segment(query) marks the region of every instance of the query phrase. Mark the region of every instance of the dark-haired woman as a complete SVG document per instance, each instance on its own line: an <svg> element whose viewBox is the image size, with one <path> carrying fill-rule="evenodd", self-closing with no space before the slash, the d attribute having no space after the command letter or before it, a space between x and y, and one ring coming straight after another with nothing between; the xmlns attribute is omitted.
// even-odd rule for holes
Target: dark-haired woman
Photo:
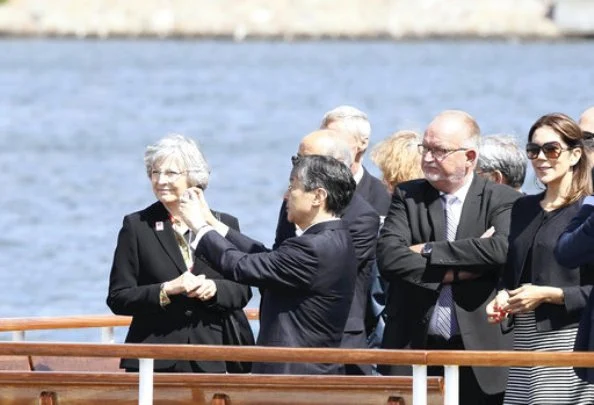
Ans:
<svg viewBox="0 0 594 405"><path fill-rule="evenodd" d="M503 276L503 283L505 287L487 307L487 314L491 322L501 322L508 316L513 318L515 336L513 349L521 351L572 351L581 313L585 306L594 282L594 268L579 267L571 268L562 267L556 260L553 253L557 240L569 222L579 210L581 202L591 191L590 171L582 143L583 135L578 125L569 117L563 114L548 114L536 121L529 132L526 150L537 178L546 187L542 194L526 196L517 200L512 209L507 262ZM594 388L577 378L571 367L512 367L509 374L504 403L523 405L568 404L594 404Z"/></svg>

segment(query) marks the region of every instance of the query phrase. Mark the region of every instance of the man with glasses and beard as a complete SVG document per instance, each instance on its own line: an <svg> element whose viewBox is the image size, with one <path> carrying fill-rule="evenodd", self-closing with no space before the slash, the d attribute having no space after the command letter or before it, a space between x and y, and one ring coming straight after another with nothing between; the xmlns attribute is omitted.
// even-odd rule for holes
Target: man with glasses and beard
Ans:
<svg viewBox="0 0 594 405"><path fill-rule="evenodd" d="M402 183L394 191L392 202L378 241L378 263L381 274L389 283L386 327L383 340L383 348L454 350L509 350L512 346L512 335L503 333L501 326L489 324L485 315L486 304L495 296L497 283L506 258L511 206L521 194L509 187L490 182L473 173L477 164L480 130L474 119L467 113L460 111L444 111L430 123L419 146L425 179ZM460 405L501 404L507 378L507 368L460 367ZM384 374L410 374L410 367L381 366L380 371ZM443 375L443 367L429 367L429 375Z"/></svg>

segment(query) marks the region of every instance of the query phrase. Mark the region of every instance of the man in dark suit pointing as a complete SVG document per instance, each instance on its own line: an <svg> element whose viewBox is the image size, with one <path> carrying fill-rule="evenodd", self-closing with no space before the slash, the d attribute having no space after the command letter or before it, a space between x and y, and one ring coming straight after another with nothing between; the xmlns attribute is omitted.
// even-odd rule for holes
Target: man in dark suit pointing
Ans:
<svg viewBox="0 0 594 405"><path fill-rule="evenodd" d="M286 239L274 251L269 251L261 244L217 221L208 208L200 189L194 189L182 198L180 206L184 220L196 233L197 249L229 279L258 287L261 293L259 345L265 346L338 348L340 344L353 297L357 267L350 233L340 217L355 191L355 183L349 170L344 164L331 157L315 155L296 159L285 196L288 220L296 225L303 231L302 235ZM334 374L342 371L340 366L332 364L276 363L253 363L252 373L308 374Z"/></svg>
<svg viewBox="0 0 594 405"><path fill-rule="evenodd" d="M365 318L367 299L371 278L372 265L375 260L376 242L379 225L379 215L357 190L349 203L345 208L341 218L347 226L353 241L353 246L357 264L357 276L354 295L340 347L345 348L367 348L365 325ZM319 130L305 136L300 143L297 156L305 156L315 154L335 157L349 168L354 158L348 144L344 140L344 136L336 131L328 130ZM275 246L279 246L286 239L294 236L302 230L297 230L295 224L290 221L287 214L286 200L281 207L276 231ZM346 375L371 375L373 368L369 365L355 365L347 364L345 368Z"/></svg>
<svg viewBox="0 0 594 405"><path fill-rule="evenodd" d="M494 297L501 269L506 259L511 207L520 194L507 186L492 183L474 174L478 156L479 127L471 116L461 111L445 111L437 116L427 128L419 151L422 155L422 168L426 179L403 183L394 190L391 206L378 240L378 262L381 273L389 282L386 329L384 333L383 348L498 350L511 350L513 339L512 333L504 334L500 325L489 324L485 315L485 306ZM460 367L460 405L501 404L507 378L507 368ZM394 374L403 370L384 366L383 373ZM442 370L429 368L429 374L440 374Z"/></svg>

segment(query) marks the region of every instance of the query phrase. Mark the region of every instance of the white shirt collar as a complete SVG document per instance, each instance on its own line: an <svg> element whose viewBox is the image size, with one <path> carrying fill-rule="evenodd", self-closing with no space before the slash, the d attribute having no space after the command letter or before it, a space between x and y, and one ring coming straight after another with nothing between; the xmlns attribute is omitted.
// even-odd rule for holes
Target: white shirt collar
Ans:
<svg viewBox="0 0 594 405"><path fill-rule="evenodd" d="M450 194L451 195L455 196L459 202L463 204L473 180L474 176L474 173L472 173L462 187L455 192ZM440 196L447 194L448 193L441 192L440 190Z"/></svg>
<svg viewBox="0 0 594 405"><path fill-rule="evenodd" d="M359 167L359 170L353 175L354 181L355 179L356 184L359 184L364 174L364 169L362 163Z"/></svg>
<svg viewBox="0 0 594 405"><path fill-rule="evenodd" d="M328 222L338 220L341 218L335 217L329 219L320 221L312 224L303 230L301 230L296 224L295 227L295 232L296 236L300 236L302 235L313 226L324 222Z"/></svg>

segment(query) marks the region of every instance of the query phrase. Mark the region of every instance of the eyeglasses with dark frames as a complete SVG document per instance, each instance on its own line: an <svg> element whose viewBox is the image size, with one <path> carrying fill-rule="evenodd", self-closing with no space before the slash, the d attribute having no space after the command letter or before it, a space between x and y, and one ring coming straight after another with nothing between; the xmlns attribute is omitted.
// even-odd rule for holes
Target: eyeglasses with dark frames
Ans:
<svg viewBox="0 0 594 405"><path fill-rule="evenodd" d="M469 148L449 148L429 147L420 143L418 146L418 152L423 156L430 152L432 156L435 160L442 161L450 155L456 152L461 151L465 151Z"/></svg>
<svg viewBox="0 0 594 405"><path fill-rule="evenodd" d="M294 155L292 156L291 157L291 161L293 166L295 166L302 156L298 155Z"/></svg>
<svg viewBox="0 0 594 405"><path fill-rule="evenodd" d="M552 142L548 142L541 145L531 142L526 145L526 152L528 159L532 160L537 159L540 154L541 149L546 159L558 159L562 152L573 149L571 148L565 148L558 142L554 141Z"/></svg>

